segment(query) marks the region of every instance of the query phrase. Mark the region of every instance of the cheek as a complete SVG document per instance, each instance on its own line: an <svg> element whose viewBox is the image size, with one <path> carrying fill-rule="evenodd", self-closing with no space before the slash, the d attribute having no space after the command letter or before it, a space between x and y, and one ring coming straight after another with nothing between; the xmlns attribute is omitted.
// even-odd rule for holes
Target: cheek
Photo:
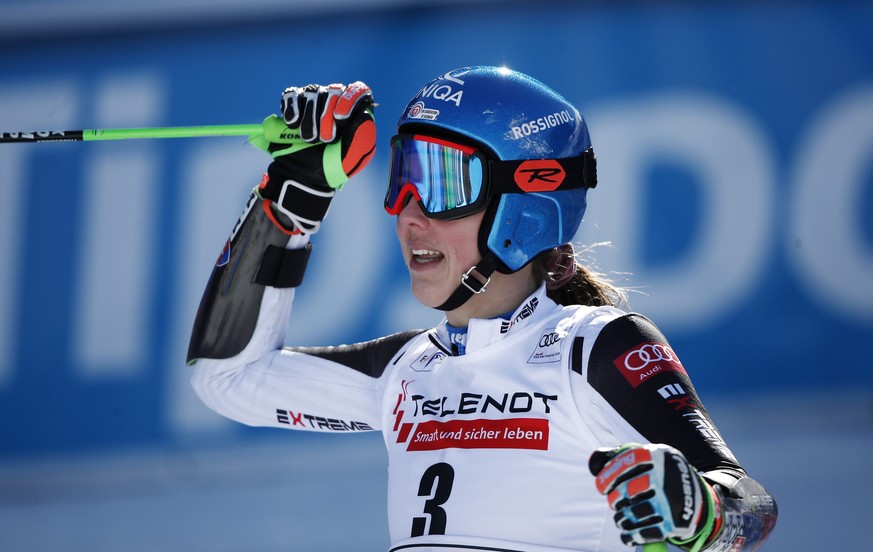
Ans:
<svg viewBox="0 0 873 552"><path fill-rule="evenodd" d="M398 222L395 227L396 241L397 247L404 261L404 263L408 263L410 259L410 256L404 244L404 240L402 228L402 225Z"/></svg>
<svg viewBox="0 0 873 552"><path fill-rule="evenodd" d="M454 242L456 246L456 254L459 260L468 268L476 264L481 258L478 246L478 238L479 230L483 214L476 214L457 222L462 222L456 229Z"/></svg>
<svg viewBox="0 0 873 552"><path fill-rule="evenodd" d="M479 261L481 256L478 251L478 247L475 240L469 239L456 249L456 255L460 263L466 268L471 267Z"/></svg>

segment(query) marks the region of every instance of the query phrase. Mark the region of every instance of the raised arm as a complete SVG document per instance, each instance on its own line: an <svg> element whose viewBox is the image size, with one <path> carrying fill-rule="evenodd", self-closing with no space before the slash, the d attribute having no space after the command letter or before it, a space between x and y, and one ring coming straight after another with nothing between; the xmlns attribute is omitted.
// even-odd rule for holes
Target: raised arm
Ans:
<svg viewBox="0 0 873 552"><path fill-rule="evenodd" d="M338 361L336 356L284 349L284 340L296 287L301 284L311 250L310 237L317 232L337 191L372 158L375 134L370 89L360 82L349 85L312 86L286 89L282 97L282 116L269 116L264 123L265 134L252 142L273 156L262 182L253 190L240 219L236 222L210 277L194 323L187 359L195 367L191 383L204 404L222 414L245 424L329 431L374 429L378 424L378 381L370 374L379 368L358 369Z"/></svg>

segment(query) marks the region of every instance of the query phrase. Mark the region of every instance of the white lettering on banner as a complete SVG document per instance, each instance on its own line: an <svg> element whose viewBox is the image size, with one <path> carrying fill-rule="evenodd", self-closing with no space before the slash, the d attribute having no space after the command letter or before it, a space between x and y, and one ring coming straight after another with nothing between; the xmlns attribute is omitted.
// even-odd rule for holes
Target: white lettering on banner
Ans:
<svg viewBox="0 0 873 552"><path fill-rule="evenodd" d="M13 378L12 368L13 360L9 354L17 338L17 324L13 316L21 306L16 301L20 272L18 268L20 264L22 240L21 233L22 223L20 219L24 188L18 184L24 181L24 148L1 148L0 153L0 195L3 199L0 203L0 244L0 282L0 389L9 384ZM7 104L0 94L0 109ZM0 114L0 120L4 119Z"/></svg>
<svg viewBox="0 0 873 552"><path fill-rule="evenodd" d="M13 366L25 364L11 357L15 349L14 345L19 339L17 314L26 308L26 298L21 298L19 292L26 239L24 235L24 205L28 191L24 183L29 182L28 162L36 152L35 147L43 148L43 153L61 145L53 144L42 144L35 146L25 144L0 147L0 390L14 384ZM53 79L44 81L33 81L13 86L0 86L0 122L10 130L23 130L29 128L72 127L75 115L79 110L77 90L73 83L60 79Z"/></svg>
<svg viewBox="0 0 873 552"><path fill-rule="evenodd" d="M635 274L633 285L645 287L646 295L633 295L632 302L635 310L648 313L662 324L674 327L698 327L712 320L740 300L758 280L771 247L773 231L774 154L759 126L743 112L717 98L689 93L649 97L591 111L590 120L597 120L596 147L600 181L609 183L608 193L597 190L589 198L593 205L575 240L585 243L612 242L614 247L596 250L598 263L603 270ZM644 213L642 186L646 169L653 159L664 159L684 165L697 177L703 197L701 223L690 250L679 260L664 268L650 269L639 262L642 241L646 234L634 213ZM690 299L688 290L707 290Z"/></svg>
<svg viewBox="0 0 873 552"><path fill-rule="evenodd" d="M143 360L148 350L149 307L152 303L153 279L151 269L155 264L155 237L153 229L156 220L161 169L156 144L149 142L131 142L95 144L86 152L82 188L86 198L83 202L83 237L75 296L72 353L75 368L85 379L131 377L141 374L145 368ZM100 128L146 127L158 124L163 111L164 84L155 74L146 73L131 75L114 75L97 82L95 89L97 115L94 123ZM119 262L119 250L136 252Z"/></svg>
<svg viewBox="0 0 873 552"><path fill-rule="evenodd" d="M873 320L873 245L864 242L859 217L871 217L870 213L857 207L865 182L865 175L869 178L873 153L873 85L843 95L819 112L804 134L795 156L789 227L785 245L795 266L798 278L808 291L808 296L822 307L839 315L847 314L860 320Z"/></svg>
<svg viewBox="0 0 873 552"><path fill-rule="evenodd" d="M74 368L84 379L130 377L142 373L145 367L143 361L149 347L149 310L152 303L154 252L153 224L157 217L158 168L155 151L146 144L112 144L109 151L98 147L89 155L84 168L83 189L86 198L83 203L81 255L76 283L71 345ZM119 256L121 250L134 251L134 255Z"/></svg>

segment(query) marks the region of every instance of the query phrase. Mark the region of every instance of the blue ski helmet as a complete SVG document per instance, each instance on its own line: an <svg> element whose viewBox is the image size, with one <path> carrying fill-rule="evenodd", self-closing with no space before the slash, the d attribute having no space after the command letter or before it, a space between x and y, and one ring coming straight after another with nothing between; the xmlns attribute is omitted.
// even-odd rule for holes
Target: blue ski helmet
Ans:
<svg viewBox="0 0 873 552"><path fill-rule="evenodd" d="M499 272L511 273L520 269L541 253L571 241L579 227L586 208L586 189L596 186L596 167L587 124L577 109L559 94L530 76L503 67L473 66L451 71L429 82L409 101L398 122L398 132L443 138L469 144L483 152L491 168L490 198L479 236L479 247L484 259L490 252L496 259L494 266Z"/></svg>

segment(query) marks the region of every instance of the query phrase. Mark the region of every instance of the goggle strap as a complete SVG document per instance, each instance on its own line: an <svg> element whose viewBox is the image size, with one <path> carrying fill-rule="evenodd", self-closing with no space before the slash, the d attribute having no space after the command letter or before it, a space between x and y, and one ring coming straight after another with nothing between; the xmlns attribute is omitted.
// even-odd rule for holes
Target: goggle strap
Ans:
<svg viewBox="0 0 873 552"><path fill-rule="evenodd" d="M597 161L592 147L590 147L582 153L583 160L582 169L583 182L586 188L591 189L597 187Z"/></svg>
<svg viewBox="0 0 873 552"><path fill-rule="evenodd" d="M491 172L492 194L538 192L584 188L588 189L596 187L596 160L592 147L580 155L572 157L534 160L489 161L489 167Z"/></svg>

